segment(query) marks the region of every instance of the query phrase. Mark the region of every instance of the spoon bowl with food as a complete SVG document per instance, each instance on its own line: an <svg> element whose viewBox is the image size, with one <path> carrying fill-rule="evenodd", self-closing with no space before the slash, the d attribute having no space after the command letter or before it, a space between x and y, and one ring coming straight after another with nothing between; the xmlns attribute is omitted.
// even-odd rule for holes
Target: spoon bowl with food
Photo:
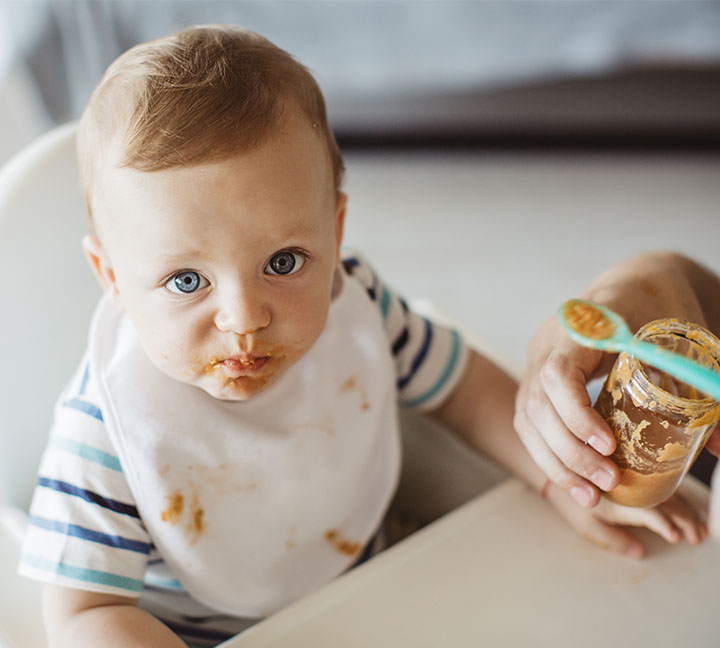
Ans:
<svg viewBox="0 0 720 648"><path fill-rule="evenodd" d="M558 310L558 317L566 333L577 343L584 346L610 352L626 352L692 386L720 402L720 373L697 363L690 359L651 343L635 339L627 325L620 315L605 307L592 301L579 299L571 299L564 302Z"/></svg>

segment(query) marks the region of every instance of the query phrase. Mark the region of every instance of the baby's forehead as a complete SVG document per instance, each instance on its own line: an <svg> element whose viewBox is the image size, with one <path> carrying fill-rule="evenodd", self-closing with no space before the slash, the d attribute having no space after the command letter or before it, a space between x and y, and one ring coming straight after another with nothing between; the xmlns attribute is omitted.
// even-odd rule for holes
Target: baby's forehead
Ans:
<svg viewBox="0 0 720 648"><path fill-rule="evenodd" d="M173 167L157 171L143 171L119 164L108 158L97 175L94 211L98 233L128 240L145 236L146 231L161 245L166 238L178 239L178 232L190 231L196 234L209 226L236 231L246 228L256 234L258 242L262 232L266 241L308 237L334 228L334 217L337 198L329 162L320 147L313 153L285 157L277 142L265 150L263 146L254 151L207 163ZM289 146L304 151L302 138Z"/></svg>
<svg viewBox="0 0 720 648"><path fill-rule="evenodd" d="M78 148L81 164L85 171L82 175L89 204L92 213L92 198L96 185L102 185L108 175L112 175L116 170L128 168L150 173L171 170L187 170L186 175L191 183L194 170L213 164L223 164L233 159L275 147L288 148L287 143L297 140L298 132L304 138L302 150L312 149L316 151L312 166L321 168L326 177L329 190L337 197L339 191L335 161L325 136L298 105L287 101L277 116L265 125L269 127L254 140L248 138L246 132L236 140L232 135L226 135L223 146L212 146L203 150L197 147L197 133L187 141L177 138L174 154L166 156L163 148L150 149L145 158L137 158L137 148L133 142L131 123L127 119L126 109L119 106L115 108L113 118L107 117L97 121L91 114L85 116L81 122L82 136ZM168 142L163 141L163 147L167 148Z"/></svg>

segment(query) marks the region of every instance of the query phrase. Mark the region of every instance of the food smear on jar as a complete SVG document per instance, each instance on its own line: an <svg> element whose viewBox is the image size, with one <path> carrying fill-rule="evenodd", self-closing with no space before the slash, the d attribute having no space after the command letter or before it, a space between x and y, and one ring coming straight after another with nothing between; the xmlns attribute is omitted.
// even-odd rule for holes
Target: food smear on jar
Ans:
<svg viewBox="0 0 720 648"><path fill-rule="evenodd" d="M642 430L649 426L650 422L644 419L635 427L635 428L632 434L632 438L639 441L641 438L641 434Z"/></svg>
<svg viewBox="0 0 720 648"><path fill-rule="evenodd" d="M688 455L694 457L699 453L720 417L720 405L695 418L673 410L669 404L672 399L677 397L700 403L697 392L685 384L649 365L642 365L626 354L621 354L598 397L595 408L604 418L615 434L617 446L612 458L621 470L620 485L604 495L611 501L627 506L652 507L666 500L675 490L689 468ZM653 385L660 387L650 394L638 389L635 381L636 373L641 371Z"/></svg>
<svg viewBox="0 0 720 648"><path fill-rule="evenodd" d="M692 433L693 428L702 427L713 424L720 420L720 403L717 406L706 412L701 416L691 419L688 425L688 433Z"/></svg>
<svg viewBox="0 0 720 648"><path fill-rule="evenodd" d="M663 462L676 460L685 458L688 453L688 449L680 443L667 443L661 450L656 460L661 463Z"/></svg>
<svg viewBox="0 0 720 648"><path fill-rule="evenodd" d="M613 401L612 393L606 389L602 391L594 408L606 419L615 435L618 444L612 458L621 470L620 485L604 495L611 501L628 506L651 507L667 499L675 490L685 471L685 458L694 442L684 433L684 426L678 426L639 403L624 391L618 401Z"/></svg>
<svg viewBox="0 0 720 648"><path fill-rule="evenodd" d="M563 311L564 318L570 328L583 337L600 340L608 338L614 333L615 326L600 309L582 301L569 300L565 305Z"/></svg>

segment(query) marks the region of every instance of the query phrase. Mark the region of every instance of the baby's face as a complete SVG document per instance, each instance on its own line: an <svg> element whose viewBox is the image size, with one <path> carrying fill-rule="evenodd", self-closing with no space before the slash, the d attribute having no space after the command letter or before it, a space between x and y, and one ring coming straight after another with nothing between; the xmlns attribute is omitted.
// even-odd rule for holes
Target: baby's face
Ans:
<svg viewBox="0 0 720 648"><path fill-rule="evenodd" d="M197 386L219 399L240 401L249 399L272 384L314 345L327 320L334 272L338 265L345 201L344 194L337 199L325 145L308 124L296 120L254 151L220 162L147 173L125 168L105 168L97 184L93 204L100 240L90 237L85 244L95 270L119 307L130 316L146 353L156 367L171 378Z"/></svg>

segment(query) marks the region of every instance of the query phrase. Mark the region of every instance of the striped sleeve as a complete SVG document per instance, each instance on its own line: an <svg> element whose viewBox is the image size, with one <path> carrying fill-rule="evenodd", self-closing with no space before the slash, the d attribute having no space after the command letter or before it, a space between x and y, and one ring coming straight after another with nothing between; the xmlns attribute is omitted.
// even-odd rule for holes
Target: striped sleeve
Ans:
<svg viewBox="0 0 720 648"><path fill-rule="evenodd" d="M360 256L354 253L348 253L343 255L343 266L347 276L361 284L372 302L379 310L395 365L399 401L400 405L425 411L433 410L443 403L452 392L463 375L470 351L457 331L434 322L412 311L404 300L394 293L377 275L367 262Z"/></svg>
<svg viewBox="0 0 720 648"><path fill-rule="evenodd" d="M152 548L151 541L142 523L118 459L107 434L91 376L85 359L80 369L58 402L50 435L40 466L39 474L29 514L29 521L19 564L20 573L31 578L72 588L128 596L138 596L142 588L148 555Z"/></svg>

